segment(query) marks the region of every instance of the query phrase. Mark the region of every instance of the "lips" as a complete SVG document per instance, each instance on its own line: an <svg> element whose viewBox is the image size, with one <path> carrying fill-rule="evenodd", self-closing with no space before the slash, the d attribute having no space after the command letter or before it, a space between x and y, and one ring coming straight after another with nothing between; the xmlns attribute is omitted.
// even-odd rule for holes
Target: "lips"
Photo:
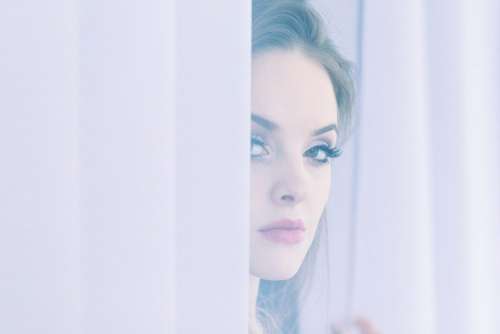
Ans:
<svg viewBox="0 0 500 334"><path fill-rule="evenodd" d="M302 220L296 220L285 219L273 222L263 227L258 230L265 238L273 242L285 244L294 244L299 243L304 240L305 234L305 226Z"/></svg>

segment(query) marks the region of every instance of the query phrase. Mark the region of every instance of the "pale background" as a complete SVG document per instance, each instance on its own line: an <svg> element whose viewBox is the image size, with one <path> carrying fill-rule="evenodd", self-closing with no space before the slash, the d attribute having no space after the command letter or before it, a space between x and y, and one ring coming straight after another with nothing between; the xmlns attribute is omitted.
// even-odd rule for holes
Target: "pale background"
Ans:
<svg viewBox="0 0 500 334"><path fill-rule="evenodd" d="M500 4L495 1L371 1L358 2L317 0L316 4L330 22L332 34L343 51L357 62L361 72L360 124L343 158L337 162L330 206L330 235L331 319L337 323L356 314L367 316L385 333L499 333L500 323L497 313L500 308L500 268L498 258L500 239L500 101L498 92L500 87ZM307 316L307 332L317 332L319 312L312 301ZM324 295L318 283L317 302Z"/></svg>
<svg viewBox="0 0 500 334"><path fill-rule="evenodd" d="M243 333L247 331L248 223L248 164L250 53L250 1L191 2L171 0L78 1L74 0L6 0L0 3L0 154L0 333L25 333L117 333ZM494 334L500 331L499 309L500 179L499 60L499 3L493 0L461 1L387 0L359 2L325 0L315 2L328 20L336 42L349 58L361 61L360 112L359 127L335 168L330 211L330 314L310 303L304 317L305 333L317 333L317 316L339 321L359 313L367 316L386 334ZM327 277L322 266L317 277Z"/></svg>

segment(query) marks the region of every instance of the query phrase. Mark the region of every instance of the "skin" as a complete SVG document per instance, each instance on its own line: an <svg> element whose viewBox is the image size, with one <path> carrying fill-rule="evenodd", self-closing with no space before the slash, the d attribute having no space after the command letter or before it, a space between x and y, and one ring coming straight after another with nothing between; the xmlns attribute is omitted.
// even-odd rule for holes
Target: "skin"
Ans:
<svg viewBox="0 0 500 334"><path fill-rule="evenodd" d="M331 160L321 151L312 156L304 154L314 147L325 144L332 148L336 146L338 134L331 124L337 125L338 119L337 101L332 84L327 72L320 64L300 50L281 50L277 49L258 54L252 58L252 137L264 142L257 144L252 141L251 152L251 205L249 311L249 333L257 334L263 331L256 317L256 303L260 280L288 280L297 273L311 245L329 197L331 184ZM266 240L258 230L271 222L285 218L303 220L306 228L305 239L297 244L287 245ZM374 334L378 333L369 321L359 317L347 327L332 330L337 333L349 333L351 328L357 328L362 334ZM319 129L329 129L318 136L312 134ZM274 129L269 128L262 119L273 122Z"/></svg>
<svg viewBox="0 0 500 334"><path fill-rule="evenodd" d="M286 280L294 276L300 267L313 240L319 222L329 197L331 180L331 161L322 150L312 157L303 155L310 149L319 145L335 147L337 140L336 130L332 128L319 135L311 134L315 131L337 123L338 116L337 103L333 87L326 70L318 63L299 50L272 50L254 56L252 62L252 115L259 118L252 121L252 137L264 141L265 145L253 144L251 150L251 220L250 243L250 305L251 333L260 333L255 317L255 306L260 279L275 280ZM288 245L273 242L264 238L258 229L276 220L285 219L301 219L305 225L305 239L298 244ZM259 120L263 118L275 124L276 128L270 130ZM327 163L319 163L325 159Z"/></svg>
<svg viewBox="0 0 500 334"><path fill-rule="evenodd" d="M254 56L252 64L252 114L275 123L278 128L271 130L267 129L258 121L252 121L252 136L257 136L265 142L265 145L252 145L251 176L251 194L250 271L253 276L270 280L288 280L298 271L312 242L319 222L329 197L331 178L331 159L326 163L318 162L328 157L320 150L314 157L304 156L306 151L319 145L334 147L338 138L334 128L318 136L312 135L314 131L337 123L337 104L333 87L326 71L322 66L299 50L273 50ZM258 229L274 221L285 218L294 219L302 219L306 227L305 240L297 244L287 245L273 242L264 238Z"/></svg>

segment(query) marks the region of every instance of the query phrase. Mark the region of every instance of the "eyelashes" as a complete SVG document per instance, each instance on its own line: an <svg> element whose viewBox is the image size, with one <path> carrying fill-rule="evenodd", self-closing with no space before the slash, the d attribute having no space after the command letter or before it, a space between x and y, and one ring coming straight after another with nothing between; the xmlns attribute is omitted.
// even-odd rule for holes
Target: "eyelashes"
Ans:
<svg viewBox="0 0 500 334"><path fill-rule="evenodd" d="M309 157L321 164L325 164L329 162L329 160L340 156L342 152L340 148L333 148L327 145L323 144L322 145L318 145L311 148L306 151L304 155ZM320 156L323 158L318 158L318 156Z"/></svg>
<svg viewBox="0 0 500 334"><path fill-rule="evenodd" d="M303 156L310 158L314 163L321 165L329 163L331 159L339 157L342 153L342 150L340 148L332 147L327 144L320 144L314 146L310 148L304 152ZM252 134L251 141L251 159L263 159L266 155L270 154L270 148L261 137Z"/></svg>
<svg viewBox="0 0 500 334"><path fill-rule="evenodd" d="M254 158L259 158L265 155L266 154L270 154L270 151L262 138L252 135L251 142L251 157Z"/></svg>

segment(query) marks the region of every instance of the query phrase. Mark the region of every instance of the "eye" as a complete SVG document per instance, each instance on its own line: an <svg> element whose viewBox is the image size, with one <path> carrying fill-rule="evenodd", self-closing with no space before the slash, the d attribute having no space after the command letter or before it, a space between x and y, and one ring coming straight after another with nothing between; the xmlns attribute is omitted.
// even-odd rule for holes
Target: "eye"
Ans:
<svg viewBox="0 0 500 334"><path fill-rule="evenodd" d="M254 135L252 135L251 140L251 150L250 148L251 154L251 158L261 158L266 155L270 153L265 142L261 137Z"/></svg>
<svg viewBox="0 0 500 334"><path fill-rule="evenodd" d="M342 152L340 148L332 148L326 144L320 144L322 145L317 145L307 150L304 154L304 156L311 158L316 162L320 164L325 164L329 162L333 158L340 156Z"/></svg>

